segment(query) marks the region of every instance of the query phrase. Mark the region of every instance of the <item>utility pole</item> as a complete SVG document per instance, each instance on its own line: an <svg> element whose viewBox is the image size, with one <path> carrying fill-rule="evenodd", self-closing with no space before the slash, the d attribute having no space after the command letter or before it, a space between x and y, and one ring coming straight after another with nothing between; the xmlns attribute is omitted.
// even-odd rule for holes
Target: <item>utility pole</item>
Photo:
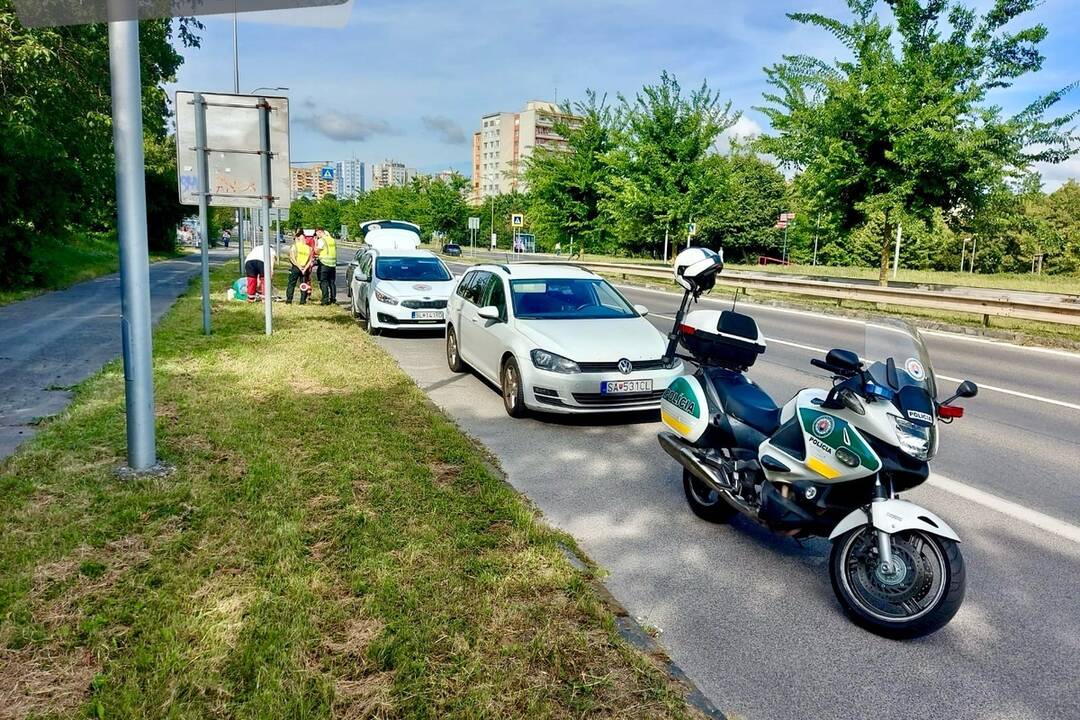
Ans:
<svg viewBox="0 0 1080 720"><path fill-rule="evenodd" d="M265 334L269 336L272 332L272 312L271 308L272 294L272 268L270 242L270 211L272 200L272 178L271 161L269 105L265 97L260 97L258 101L261 169L260 193L262 197L263 249L264 273L264 286L263 290Z"/></svg>
<svg viewBox="0 0 1080 720"><path fill-rule="evenodd" d="M111 0L108 26L117 207L122 311L122 351L124 370L127 450L129 467L136 472L151 470L157 464L155 432L150 289L146 210L138 20L111 20L124 15L124 3ZM204 248L209 238L203 237Z"/></svg>

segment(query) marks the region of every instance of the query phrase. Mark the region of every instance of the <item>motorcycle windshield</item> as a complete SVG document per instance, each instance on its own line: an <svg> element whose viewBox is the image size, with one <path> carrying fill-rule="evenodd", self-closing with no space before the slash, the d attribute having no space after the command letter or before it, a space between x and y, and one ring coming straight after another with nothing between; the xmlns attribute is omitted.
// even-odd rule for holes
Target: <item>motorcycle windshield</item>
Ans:
<svg viewBox="0 0 1080 720"><path fill-rule="evenodd" d="M868 371L875 384L892 391L901 410L915 409L921 412L932 412L932 403L936 395L935 378L928 351L918 330L907 323L899 320L876 320L866 325L863 359L868 365Z"/></svg>

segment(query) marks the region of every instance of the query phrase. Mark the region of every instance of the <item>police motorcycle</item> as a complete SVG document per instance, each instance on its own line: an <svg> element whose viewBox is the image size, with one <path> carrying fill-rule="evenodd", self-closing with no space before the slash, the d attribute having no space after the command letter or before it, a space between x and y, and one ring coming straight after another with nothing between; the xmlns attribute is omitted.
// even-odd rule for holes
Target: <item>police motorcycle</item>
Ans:
<svg viewBox="0 0 1080 720"><path fill-rule="evenodd" d="M834 376L831 389L806 388L780 406L745 374L767 347L753 317L730 310L688 310L713 284L723 265L722 256L704 248L688 248L675 259L675 280L685 291L669 340L666 357L675 357L680 345L689 355L677 355L697 366L694 374L677 377L662 396L660 446L683 467L683 488L692 512L709 522L725 522L739 512L777 533L796 537L821 536L831 540L829 567L833 589L848 617L866 630L892 638L916 638L943 628L958 610L965 593L965 570L957 535L939 516L898 496L924 482L938 443L937 422L948 423L964 413L953 401L977 395L976 384L965 380L951 398L937 402L935 380L928 354L917 330L902 322L867 322L863 352L837 348L810 363Z"/></svg>

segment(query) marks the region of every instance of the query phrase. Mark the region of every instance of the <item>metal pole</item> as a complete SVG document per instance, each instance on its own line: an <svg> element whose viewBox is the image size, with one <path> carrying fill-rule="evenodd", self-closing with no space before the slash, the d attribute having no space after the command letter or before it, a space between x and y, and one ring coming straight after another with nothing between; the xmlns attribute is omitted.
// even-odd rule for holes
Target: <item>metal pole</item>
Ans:
<svg viewBox="0 0 1080 720"><path fill-rule="evenodd" d="M122 351L125 381L126 436L129 466L136 471L148 470L156 464L151 317L145 188L138 22L134 20L108 22L114 148L122 311ZM127 3L122 0L110 0L109 5L119 12L109 14L117 17Z"/></svg>
<svg viewBox="0 0 1080 720"><path fill-rule="evenodd" d="M271 255L269 239L270 223L269 219L272 194L271 152L270 143L270 127L269 116L270 106L265 98L260 97L258 103L259 112L261 172L260 193L262 197L262 212L264 244L264 307L265 335L272 335L271 284Z"/></svg>
<svg viewBox="0 0 1080 720"><path fill-rule="evenodd" d="M236 12L234 12L233 23L233 52L234 74L234 93L239 95L239 77L238 54L238 17Z"/></svg>
<svg viewBox="0 0 1080 720"><path fill-rule="evenodd" d="M901 243L902 226L898 223L897 229L895 246L893 264L893 279L895 280L897 277L899 262Z"/></svg>
<svg viewBox="0 0 1080 720"><path fill-rule="evenodd" d="M816 267L816 263L818 251L818 247L820 231L820 214L816 221L816 228L814 238L814 247L812 265Z"/></svg>
<svg viewBox="0 0 1080 720"><path fill-rule="evenodd" d="M967 238L962 238L962 250L960 268L960 272L963 272L966 256L966 248Z"/></svg>
<svg viewBox="0 0 1080 720"><path fill-rule="evenodd" d="M785 225L784 230L783 246L782 255L782 260L786 265L787 249L787 244L788 228L791 223L790 219Z"/></svg>
<svg viewBox="0 0 1080 720"><path fill-rule="evenodd" d="M668 258L669 238L669 228L665 227L664 245L663 256L663 260L666 264Z"/></svg>
<svg viewBox="0 0 1080 720"><path fill-rule="evenodd" d="M193 98L194 107L196 164L199 188L198 192L199 202L199 228L205 239L208 234L209 193L208 162L206 147L206 128L205 103L201 93L194 93ZM201 276L203 332L207 335L211 334L210 311L208 242L204 241L201 248Z"/></svg>
<svg viewBox="0 0 1080 720"><path fill-rule="evenodd" d="M969 262L970 264L970 272L974 274L974 266L976 254L976 250L977 236L973 234L972 239L972 251Z"/></svg>

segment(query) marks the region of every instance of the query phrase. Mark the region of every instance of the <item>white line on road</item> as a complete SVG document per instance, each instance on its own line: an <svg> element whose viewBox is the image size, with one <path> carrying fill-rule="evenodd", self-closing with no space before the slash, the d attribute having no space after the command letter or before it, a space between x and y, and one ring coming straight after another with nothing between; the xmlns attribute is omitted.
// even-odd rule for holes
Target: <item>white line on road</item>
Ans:
<svg viewBox="0 0 1080 720"><path fill-rule="evenodd" d="M979 382L978 385L981 390L986 390L1075 410L1080 411L1080 404L1075 403L1000 387ZM800 349L819 354L828 353L827 349L775 338L766 338L767 342L771 342ZM941 374L936 374L937 378L951 382L960 382L964 379ZM673 316L656 313L655 317L675 320Z"/></svg>
<svg viewBox="0 0 1080 720"><path fill-rule="evenodd" d="M938 330L920 329L921 334L968 342L980 343L1010 350L1047 354L1074 360L1080 360L1080 353L1060 349L1020 345L1001 340ZM809 317L818 320L861 325L865 325L867 321L860 319L796 309L746 302L756 310ZM674 298L680 297L679 293L629 285L618 285L619 288L668 296ZM701 302L717 303L727 306L731 303L723 298L707 297L701 299Z"/></svg>
<svg viewBox="0 0 1080 720"><path fill-rule="evenodd" d="M958 481L934 473L927 479L927 484L1043 530L1067 540L1080 543L1080 527L1039 512Z"/></svg>

